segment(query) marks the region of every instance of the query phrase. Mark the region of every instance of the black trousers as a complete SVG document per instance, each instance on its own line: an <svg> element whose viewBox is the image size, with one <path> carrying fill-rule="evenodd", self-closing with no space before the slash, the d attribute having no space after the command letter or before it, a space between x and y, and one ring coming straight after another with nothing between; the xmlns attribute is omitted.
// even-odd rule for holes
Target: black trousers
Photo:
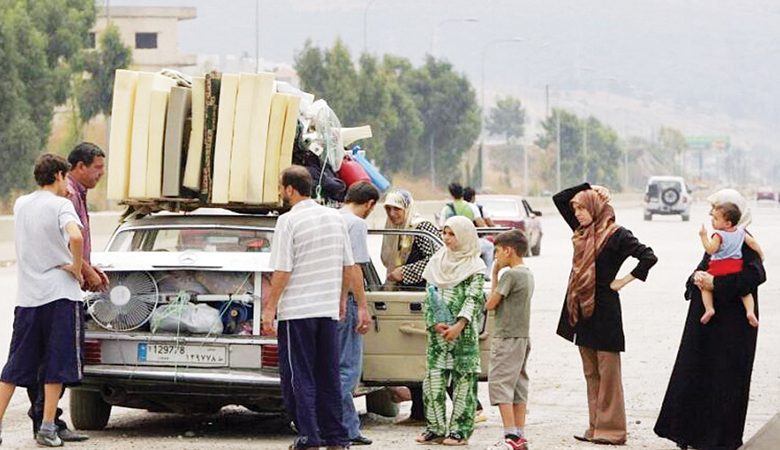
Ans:
<svg viewBox="0 0 780 450"><path fill-rule="evenodd" d="M339 369L340 351L338 336L337 321L329 318L311 318L305 319L278 321L279 368L282 392L286 411L293 419L298 430L298 437L295 444L296 448L302 448L324 446L347 446L350 440L342 420L341 386Z"/></svg>

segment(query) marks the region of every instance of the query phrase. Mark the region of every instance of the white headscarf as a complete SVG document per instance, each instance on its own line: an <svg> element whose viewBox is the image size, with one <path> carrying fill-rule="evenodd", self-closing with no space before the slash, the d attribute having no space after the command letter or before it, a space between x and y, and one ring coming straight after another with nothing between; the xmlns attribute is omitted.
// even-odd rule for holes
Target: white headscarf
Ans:
<svg viewBox="0 0 780 450"><path fill-rule="evenodd" d="M480 257L481 253L476 230L471 220L462 216L453 216L446 220L444 227L452 230L457 242L454 250L450 250L446 245L441 247L431 258L423 273L423 277L430 283L442 289L453 287L472 275L478 273L484 273L486 266Z"/></svg>
<svg viewBox="0 0 780 450"><path fill-rule="evenodd" d="M414 239L413 235L405 234L407 235L385 235L383 239L381 254L382 261L388 272L400 266L404 265L411 251ZM390 229L415 229L424 219L417 213L412 195L407 191L403 189L394 189L386 194L384 205L398 208L405 211L405 219L402 225L394 225L388 216L385 224L385 228Z"/></svg>
<svg viewBox="0 0 780 450"><path fill-rule="evenodd" d="M744 228L748 226L752 221L751 212L746 199L737 191L733 189L722 189L709 196L707 199L713 206L716 206L725 203L733 203L740 210L741 218L737 226Z"/></svg>

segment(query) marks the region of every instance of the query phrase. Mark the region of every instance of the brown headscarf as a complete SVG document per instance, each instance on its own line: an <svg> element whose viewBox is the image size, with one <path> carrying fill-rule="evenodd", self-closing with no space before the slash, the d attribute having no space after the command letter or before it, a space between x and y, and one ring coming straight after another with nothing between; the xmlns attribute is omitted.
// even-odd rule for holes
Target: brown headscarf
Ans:
<svg viewBox="0 0 780 450"><path fill-rule="evenodd" d="M572 270L569 278L566 303L570 325L574 326L581 317L587 319L591 317L595 308L596 258L609 238L619 227L615 222L615 216L613 208L601 199L596 191L589 189L581 191L574 196L571 202L580 204L589 212L593 220L589 226L581 226L575 230L572 240L574 249L573 256Z"/></svg>

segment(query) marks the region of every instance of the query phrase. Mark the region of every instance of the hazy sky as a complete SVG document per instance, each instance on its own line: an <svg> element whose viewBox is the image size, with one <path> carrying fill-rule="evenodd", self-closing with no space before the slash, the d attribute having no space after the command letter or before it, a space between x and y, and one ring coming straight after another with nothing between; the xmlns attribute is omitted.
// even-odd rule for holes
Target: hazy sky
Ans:
<svg viewBox="0 0 780 450"><path fill-rule="evenodd" d="M495 93L520 97L538 95L548 83L553 91L600 90L645 101L667 102L679 114L704 114L727 117L773 126L780 112L780 87L776 81L780 63L780 3L766 0L721 1L715 0L471 0L155 0L125 0L111 5L196 6L198 19L180 23L181 51L188 53L255 55L256 5L260 7L260 56L268 61L291 61L308 37L322 46L329 46L340 36L355 54L363 51L365 23L366 46L369 52L403 55L420 64L436 36L438 55L451 61L457 70L465 73L479 91L483 66L488 99ZM500 39L516 39L520 42L489 44Z"/></svg>

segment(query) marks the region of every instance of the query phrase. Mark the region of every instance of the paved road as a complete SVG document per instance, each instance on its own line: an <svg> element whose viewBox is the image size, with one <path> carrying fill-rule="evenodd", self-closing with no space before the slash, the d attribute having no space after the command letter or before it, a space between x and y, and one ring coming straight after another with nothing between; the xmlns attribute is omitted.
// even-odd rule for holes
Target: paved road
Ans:
<svg viewBox="0 0 780 450"><path fill-rule="evenodd" d="M707 219L705 205L696 205L691 222L683 223L676 217L657 218L652 222L643 222L640 208L617 208L618 221L633 231L641 240L654 248L660 261L651 273L647 283L634 282L622 293L627 346L623 361L624 378L629 426L629 448L674 449L673 445L654 436L652 429L675 357L687 306L682 297L684 280L699 260L701 253L697 232L701 223ZM570 435L583 431L587 423L585 390L577 351L572 345L554 335L570 265L571 252L570 233L558 215L548 213L543 217L544 237L541 256L527 261L535 274L537 287L532 310L532 334L533 350L530 361L531 391L527 431L534 449L592 449L592 444L575 442ZM285 448L291 437L281 430L282 423L234 407L214 416L189 417L116 408L106 431L92 433L91 441L69 447L88 449L278 449ZM780 246L780 208L770 205L754 205L754 223L750 228L766 251L769 281L760 288L761 326L745 435L747 439L778 411L780 403L780 311L780 283L774 274L780 273L780 255L775 253ZM411 441L420 429L398 426L378 417L370 416L366 418L365 434L375 439L374 448L421 449ZM30 439L24 394L20 392L15 396L4 425L5 448L36 448ZM4 362L10 332L15 283L14 267L0 268L0 285L5 286L6 300L0 306L0 360ZM496 411L489 411L487 423L479 424L471 443L473 448L484 448L496 440L500 422ZM482 401L487 403L487 386L480 386ZM627 264L620 273L628 272L633 267ZM408 411L409 404L403 404L402 411Z"/></svg>

